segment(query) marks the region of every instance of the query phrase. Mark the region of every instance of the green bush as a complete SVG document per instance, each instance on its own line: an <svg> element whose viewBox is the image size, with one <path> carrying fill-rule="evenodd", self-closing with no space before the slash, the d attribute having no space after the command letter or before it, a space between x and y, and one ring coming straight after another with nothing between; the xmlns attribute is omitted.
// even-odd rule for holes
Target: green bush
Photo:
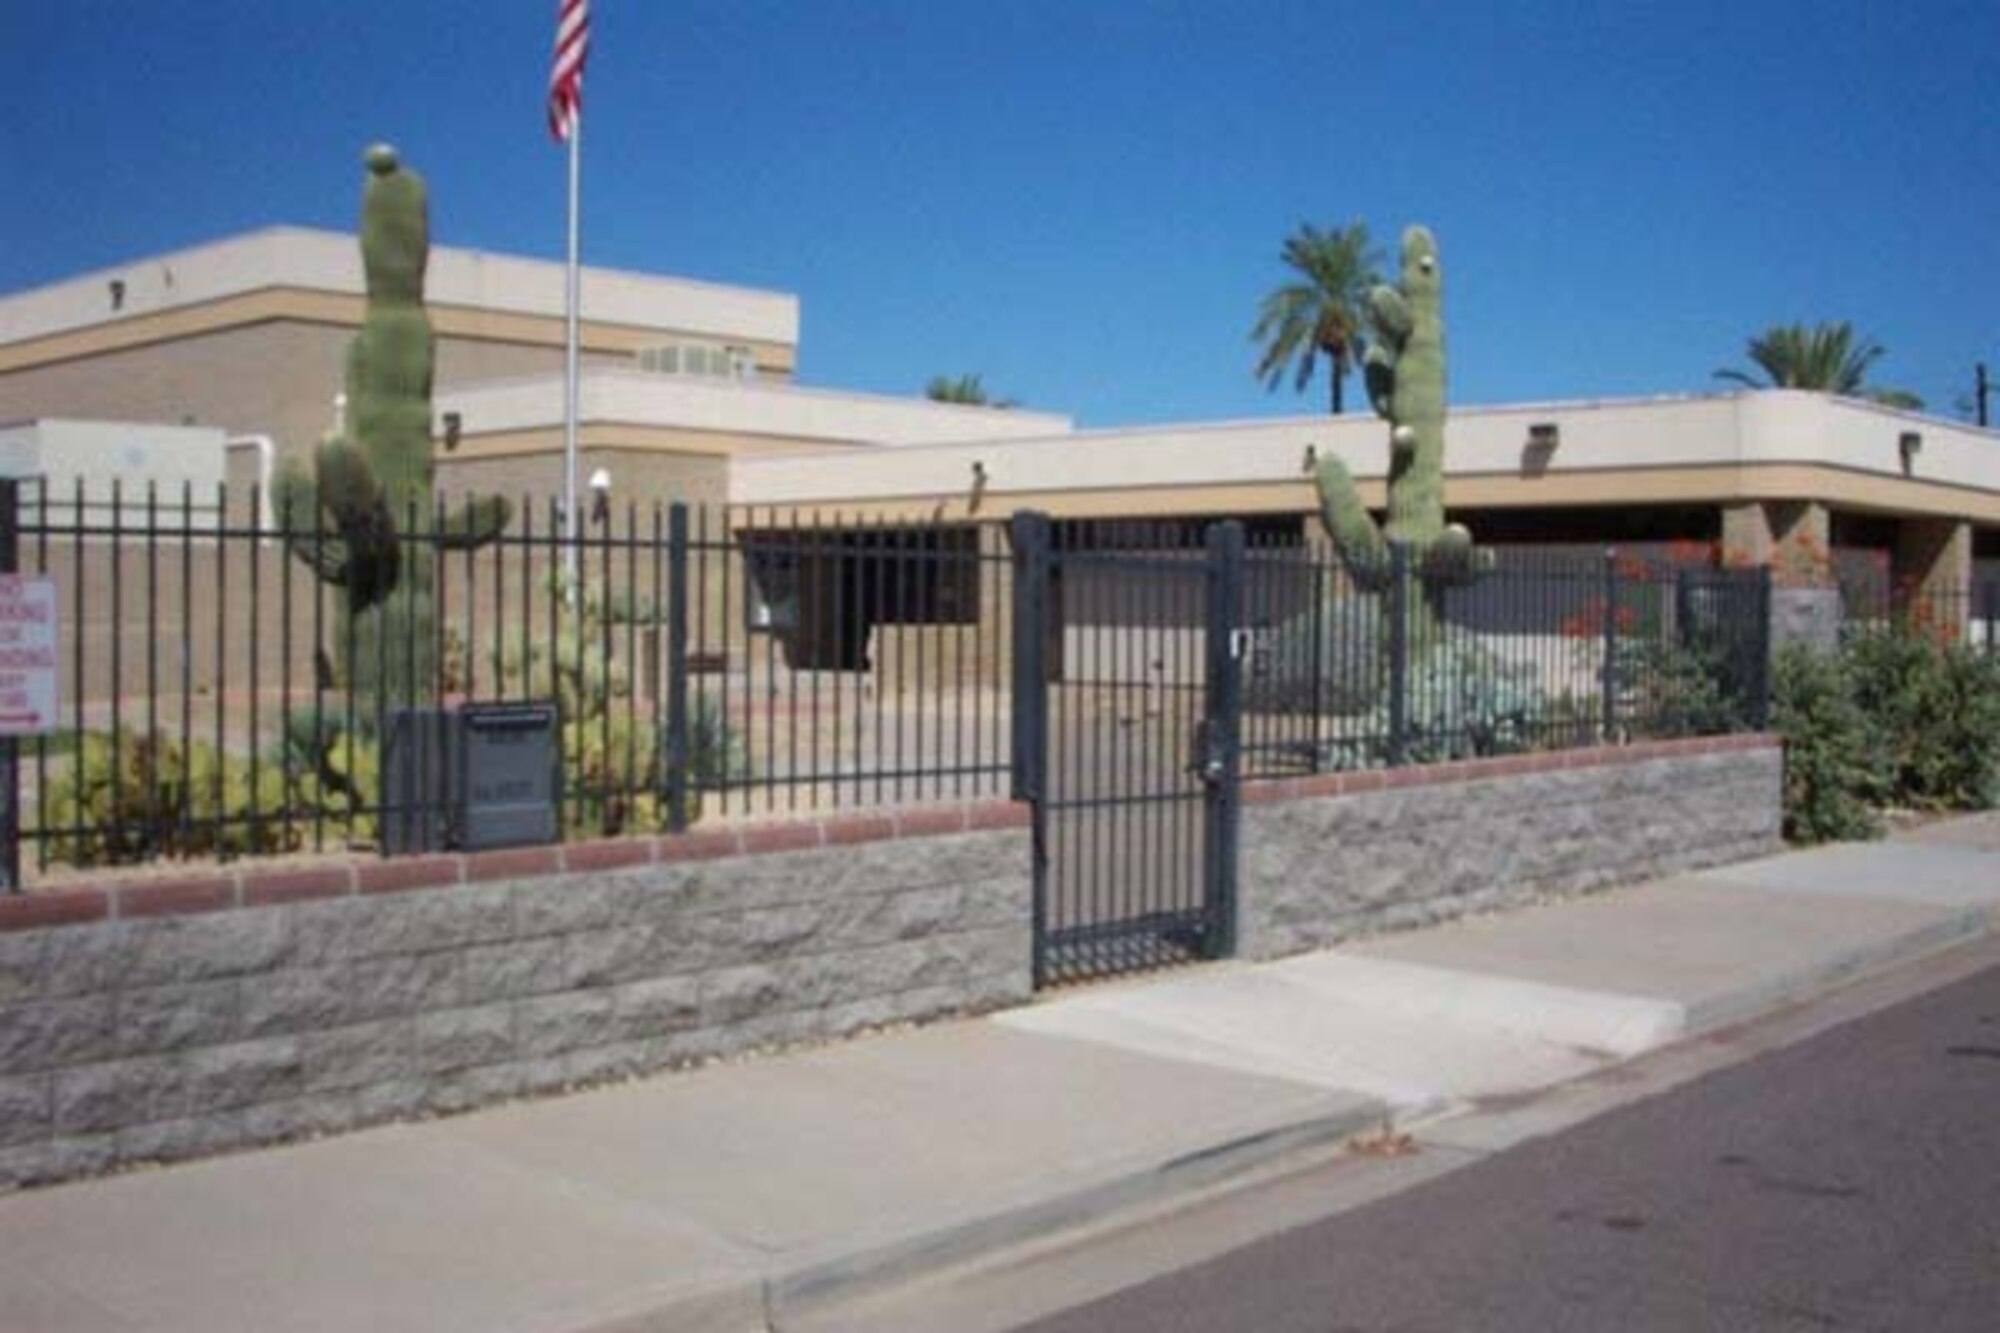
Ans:
<svg viewBox="0 0 2000 1333"><path fill-rule="evenodd" d="M1855 667L1845 654L1825 652L1800 643L1782 647L1774 662L1773 726L1786 743L1783 806L1784 835L1795 844L1880 837L1882 824L1877 808L1892 792L1890 757L1882 730L1858 702Z"/></svg>
<svg viewBox="0 0 2000 1333"><path fill-rule="evenodd" d="M170 857L272 854L302 849L317 827L334 841L350 835L346 798L312 769L286 762L278 752L254 762L246 755L224 753L207 744L121 730L86 733L51 785L43 816L51 860L80 867L134 864Z"/></svg>
<svg viewBox="0 0 2000 1333"><path fill-rule="evenodd" d="M1922 774L1927 782L1926 795L1948 809L1981 810L2000 805L2000 657L1956 643L1942 650L1937 710L1921 724L1931 740L1924 748Z"/></svg>
<svg viewBox="0 0 2000 1333"><path fill-rule="evenodd" d="M1845 648L1853 667L1856 702L1881 730L1889 753L1891 802L1911 808L1933 810L1986 809L2000 797L2000 663L1962 644L1943 644L1923 632L1874 632L1855 637Z"/></svg>
<svg viewBox="0 0 2000 1333"><path fill-rule="evenodd" d="M1405 753L1410 762L1427 762L1524 752L1535 745L1548 713L1549 700L1530 666L1508 662L1480 646L1453 643L1435 648L1413 665L1407 685L1407 714L1411 736Z"/></svg>
<svg viewBox="0 0 2000 1333"><path fill-rule="evenodd" d="M1939 783L1939 733L1925 723L1939 715L1947 688L1942 654L1936 645L1920 636L1884 630L1853 636L1844 646L1855 703L1877 728L1886 750L1888 792L1885 799L1911 807L1934 807L1933 790Z"/></svg>
<svg viewBox="0 0 2000 1333"><path fill-rule="evenodd" d="M1620 649L1619 667L1632 710L1647 734L1664 738L1720 734L1748 727L1751 707L1749 692L1730 678L1730 660L1722 647L1708 642L1676 643L1641 641Z"/></svg>

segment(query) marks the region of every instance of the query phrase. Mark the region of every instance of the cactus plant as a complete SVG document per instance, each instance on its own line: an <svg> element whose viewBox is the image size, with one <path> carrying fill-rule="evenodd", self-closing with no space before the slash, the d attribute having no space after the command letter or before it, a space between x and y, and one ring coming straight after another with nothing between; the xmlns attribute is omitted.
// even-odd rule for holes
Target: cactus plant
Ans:
<svg viewBox="0 0 2000 1333"><path fill-rule="evenodd" d="M1442 277L1435 240L1425 227L1413 224L1402 235L1400 279L1396 286L1376 285L1369 294L1368 313L1374 336L1364 361L1364 377L1372 406L1391 425L1388 523L1379 527L1360 499L1351 474L1337 456L1319 460L1315 474L1322 523L1350 577L1365 588L1379 588L1389 579L1389 543L1404 544L1418 551L1420 577L1428 593L1472 578L1484 567L1465 527L1445 523L1443 503L1445 368L1441 306Z"/></svg>
<svg viewBox="0 0 2000 1333"><path fill-rule="evenodd" d="M501 690L557 699L562 720L561 753L571 824L605 836L662 826L667 814L667 753L664 720L634 703L631 670L614 656L612 628L620 616L637 613L631 595L606 597L583 586L564 602L552 632L492 652L492 670ZM702 793L748 777L749 767L742 741L710 697L697 693L689 699L685 814L691 824L702 816ZM550 575L549 595L559 599L570 586L558 570Z"/></svg>
<svg viewBox="0 0 2000 1333"><path fill-rule="evenodd" d="M401 164L394 148L380 144L368 148L360 243L367 280L364 325L348 349L344 384L349 415L345 436L326 440L316 451L311 477L290 468L279 479L277 513L290 548L322 581L340 589L336 675L364 697L364 711L373 715L394 696L409 703L429 700L436 690L438 643L433 590L433 550L474 548L498 537L511 515L502 499L470 503L446 517L434 494L431 454L431 398L435 346L422 295L429 250L426 189L421 177Z"/></svg>

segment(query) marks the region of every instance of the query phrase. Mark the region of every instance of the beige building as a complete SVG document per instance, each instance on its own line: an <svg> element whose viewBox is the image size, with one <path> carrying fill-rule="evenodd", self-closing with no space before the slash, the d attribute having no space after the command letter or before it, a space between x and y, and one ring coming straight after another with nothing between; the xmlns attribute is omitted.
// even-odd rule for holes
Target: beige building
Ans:
<svg viewBox="0 0 2000 1333"><path fill-rule="evenodd" d="M238 446L229 473L240 486L258 476L254 443L282 459L299 457L340 424L344 353L364 314L362 266L354 236L316 230L273 228L88 274L0 299L0 423L69 419L221 428ZM1066 431L1068 418L793 388L800 311L793 295L588 267L581 274L582 447L586 472L604 468L626 497L722 501L731 457ZM430 254L426 299L437 342L436 400L440 482L448 488L553 495L560 491L564 273L559 264L439 245Z"/></svg>
<svg viewBox="0 0 2000 1333"><path fill-rule="evenodd" d="M1705 396L1453 409L1448 426L1446 505L1482 540L1500 544L1713 542L1727 558L1784 565L1844 552L1875 560L1892 579L1965 585L1977 560L2000 560L2000 434L1850 399L1791 390ZM1378 508L1386 504L1387 426L1370 414L1063 433L1036 439L939 444L859 456L741 460L731 472L730 502L741 507L821 506L867 516L994 518L1028 506L1073 519L1259 517L1267 533L1295 521L1300 541L1313 534L1313 461L1336 453L1360 481L1363 498Z"/></svg>
<svg viewBox="0 0 2000 1333"><path fill-rule="evenodd" d="M1018 507L1039 507L1064 518L1178 520L1254 516L1265 533L1311 538L1312 459L1337 452L1379 505L1387 466L1386 428L1369 414L1078 432L1065 416L805 388L794 383L800 314L794 296L593 268L584 272L579 443L584 475L601 474L612 504L670 499L734 506L740 526L769 526L786 509L890 520L996 525ZM1449 426L1447 504L1481 539L1499 544L1712 541L1732 556L1800 568L1834 554L1873 561L1899 582L1965 584L1978 561L2000 560L2000 436L1960 424L1821 394L1767 393L1454 409ZM0 422L66 417L218 427L234 440L230 476L247 483L260 463L245 442L294 457L336 426L343 353L364 311L358 246L350 235L277 227L0 298ZM549 497L560 491L562 436L562 267L552 263L435 246L427 293L438 342L437 465L445 489Z"/></svg>

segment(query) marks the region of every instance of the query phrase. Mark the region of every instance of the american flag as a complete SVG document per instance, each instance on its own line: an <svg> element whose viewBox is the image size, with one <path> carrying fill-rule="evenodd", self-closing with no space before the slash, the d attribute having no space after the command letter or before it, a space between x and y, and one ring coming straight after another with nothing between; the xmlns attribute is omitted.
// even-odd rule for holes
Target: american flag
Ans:
<svg viewBox="0 0 2000 1333"><path fill-rule="evenodd" d="M548 119L551 133L558 142L566 142L580 113L582 83L589 36L588 0L558 0L558 17L548 95Z"/></svg>

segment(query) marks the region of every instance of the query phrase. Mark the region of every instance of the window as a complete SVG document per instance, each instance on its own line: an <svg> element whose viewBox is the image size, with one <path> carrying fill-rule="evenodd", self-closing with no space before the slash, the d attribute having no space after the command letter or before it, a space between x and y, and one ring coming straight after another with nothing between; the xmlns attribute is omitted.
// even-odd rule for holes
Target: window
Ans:
<svg viewBox="0 0 2000 1333"><path fill-rule="evenodd" d="M652 373L708 378L746 380L756 378L755 355L748 347L699 343L669 343L637 349L636 359L641 370Z"/></svg>

